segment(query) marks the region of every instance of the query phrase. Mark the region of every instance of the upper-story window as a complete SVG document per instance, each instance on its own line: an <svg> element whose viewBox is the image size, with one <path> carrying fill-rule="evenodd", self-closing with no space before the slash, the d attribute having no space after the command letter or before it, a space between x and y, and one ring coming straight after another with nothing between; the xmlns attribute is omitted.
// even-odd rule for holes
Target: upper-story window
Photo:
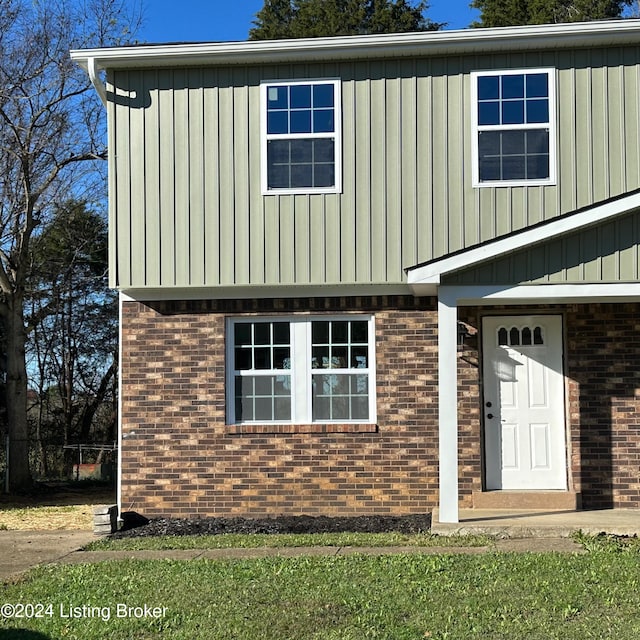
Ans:
<svg viewBox="0 0 640 640"><path fill-rule="evenodd" d="M341 113L340 84L338 80L265 82L261 85L262 125L262 193L331 193L340 191L341 163Z"/></svg>
<svg viewBox="0 0 640 640"><path fill-rule="evenodd" d="M474 163L473 170L473 186L542 185L555 183L555 74L553 69L487 71L471 73L472 118Z"/></svg>

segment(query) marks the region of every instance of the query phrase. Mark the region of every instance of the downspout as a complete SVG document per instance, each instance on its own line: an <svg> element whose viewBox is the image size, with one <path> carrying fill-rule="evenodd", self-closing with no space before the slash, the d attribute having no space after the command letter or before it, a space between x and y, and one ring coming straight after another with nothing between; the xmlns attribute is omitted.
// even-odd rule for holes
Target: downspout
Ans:
<svg viewBox="0 0 640 640"><path fill-rule="evenodd" d="M106 87L99 77L95 58L89 57L87 60L87 71L91 82L106 109L107 103Z"/></svg>
<svg viewBox="0 0 640 640"><path fill-rule="evenodd" d="M119 299L118 352L118 399L117 422L117 465L116 480L117 484L116 493L118 521L118 531L122 526L123 521L122 516L122 444L123 440L122 435L122 363L123 359L122 330L123 293L119 292Z"/></svg>

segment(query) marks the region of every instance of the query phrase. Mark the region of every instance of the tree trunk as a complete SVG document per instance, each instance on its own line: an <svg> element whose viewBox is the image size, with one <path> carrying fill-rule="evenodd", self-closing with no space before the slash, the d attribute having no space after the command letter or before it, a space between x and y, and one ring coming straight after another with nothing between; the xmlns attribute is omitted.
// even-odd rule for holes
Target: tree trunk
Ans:
<svg viewBox="0 0 640 640"><path fill-rule="evenodd" d="M25 354L26 333L25 328L22 296L14 294L6 308L6 314L4 318L6 334L7 380L6 388L7 398L7 416L9 439L9 490L13 491L29 488L32 484L32 478L29 465L29 433L27 417L27 380Z"/></svg>

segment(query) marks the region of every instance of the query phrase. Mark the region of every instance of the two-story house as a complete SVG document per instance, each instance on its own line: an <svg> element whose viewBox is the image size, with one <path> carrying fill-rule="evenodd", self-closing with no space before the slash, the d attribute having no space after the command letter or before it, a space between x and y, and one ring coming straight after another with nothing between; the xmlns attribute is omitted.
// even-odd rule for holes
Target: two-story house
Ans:
<svg viewBox="0 0 640 640"><path fill-rule="evenodd" d="M438 506L441 522L457 522L459 508L517 503L532 508L640 507L640 20L607 22L299 40L141 46L74 51L72 57L87 69L107 108L109 133L110 279L121 295L121 383L119 507L149 516L424 513Z"/></svg>

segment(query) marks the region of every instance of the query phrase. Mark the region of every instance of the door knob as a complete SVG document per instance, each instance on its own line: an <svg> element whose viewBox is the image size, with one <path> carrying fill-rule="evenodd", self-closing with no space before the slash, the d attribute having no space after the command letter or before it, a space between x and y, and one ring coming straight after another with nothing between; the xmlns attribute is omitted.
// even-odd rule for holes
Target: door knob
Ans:
<svg viewBox="0 0 640 640"><path fill-rule="evenodd" d="M490 419L492 419L494 417L492 413L488 413L490 414L487 414L487 418Z"/></svg>
<svg viewBox="0 0 640 640"><path fill-rule="evenodd" d="M485 406L489 408L492 406L492 402L491 401L487 401Z"/></svg>

